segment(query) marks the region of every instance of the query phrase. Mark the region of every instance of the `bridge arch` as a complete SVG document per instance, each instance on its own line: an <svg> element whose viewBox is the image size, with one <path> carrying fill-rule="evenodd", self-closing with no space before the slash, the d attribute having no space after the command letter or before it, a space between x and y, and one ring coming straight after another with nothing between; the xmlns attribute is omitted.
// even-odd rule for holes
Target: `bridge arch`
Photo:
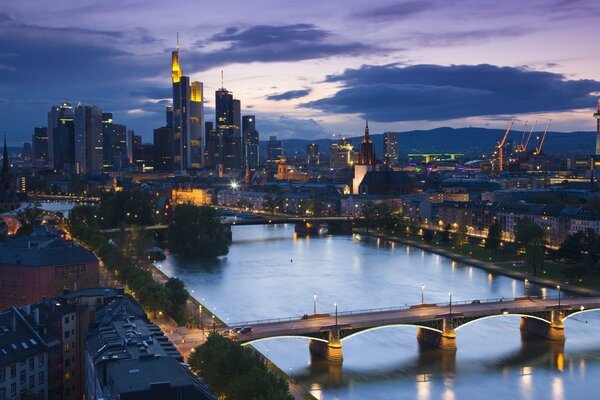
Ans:
<svg viewBox="0 0 600 400"><path fill-rule="evenodd" d="M355 331L346 336L341 339L342 342L346 341L346 340L368 332L384 329L390 328L405 327L416 328L420 328L433 331L439 333L443 333L441 330L431 327L423 325L413 324L391 324L387 325L383 325L365 329Z"/></svg>
<svg viewBox="0 0 600 400"><path fill-rule="evenodd" d="M261 342L276 339L294 339L313 340L328 343L328 340L316 337L297 335L280 335L278 336L274 336L256 339L245 342L241 344L242 346L251 345Z"/></svg>
<svg viewBox="0 0 600 400"><path fill-rule="evenodd" d="M563 322L569 318L574 316L577 315L586 313L591 312L596 312L600 311L600 308L592 308L588 309L585 309L574 312L569 314L563 318Z"/></svg>
<svg viewBox="0 0 600 400"><path fill-rule="evenodd" d="M463 328L468 325L488 319L500 317L507 317L516 316L520 317L536 319L545 323L551 326L551 322L544 318L532 315L516 313L509 313L505 314L503 313L501 314L495 314L487 316L476 318L472 320L466 322L455 327L454 330L457 331Z"/></svg>

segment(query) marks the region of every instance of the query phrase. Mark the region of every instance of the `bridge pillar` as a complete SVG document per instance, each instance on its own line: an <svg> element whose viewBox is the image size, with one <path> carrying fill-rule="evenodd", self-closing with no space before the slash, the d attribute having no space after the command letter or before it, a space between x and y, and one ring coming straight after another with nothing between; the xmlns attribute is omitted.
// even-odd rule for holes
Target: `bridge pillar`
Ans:
<svg viewBox="0 0 600 400"><path fill-rule="evenodd" d="M322 341L314 340L310 340L309 347L311 354L319 356L324 358L329 361L340 363L342 363L343 359L342 343L340 337L340 329L331 329L328 333L328 342L326 343Z"/></svg>
<svg viewBox="0 0 600 400"><path fill-rule="evenodd" d="M535 318L521 317L520 326L522 337L526 339L532 335L541 337L555 341L565 341L564 326L563 320L564 316L564 313L557 311L551 311L551 324L541 321Z"/></svg>
<svg viewBox="0 0 600 400"><path fill-rule="evenodd" d="M295 233L302 235L306 235L317 234L319 229L318 225L312 222L297 222L295 225Z"/></svg>
<svg viewBox="0 0 600 400"><path fill-rule="evenodd" d="M439 348L446 351L456 351L456 335L451 323L446 317L443 322L443 328L442 332L439 332L424 328L418 328L417 335L417 339L422 342Z"/></svg>

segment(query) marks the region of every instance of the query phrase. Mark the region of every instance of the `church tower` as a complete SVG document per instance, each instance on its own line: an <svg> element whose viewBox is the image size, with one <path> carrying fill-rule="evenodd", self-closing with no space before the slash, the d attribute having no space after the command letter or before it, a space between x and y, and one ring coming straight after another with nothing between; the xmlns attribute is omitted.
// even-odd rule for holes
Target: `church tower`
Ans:
<svg viewBox="0 0 600 400"><path fill-rule="evenodd" d="M363 165L375 165L375 155L372 141L369 135L368 119L367 119L364 136L361 142L358 163L356 164Z"/></svg>
<svg viewBox="0 0 600 400"><path fill-rule="evenodd" d="M6 135L4 138L4 142L3 161L1 174L0 181L0 192L13 191L15 190L14 180L12 174L8 153L6 141Z"/></svg>

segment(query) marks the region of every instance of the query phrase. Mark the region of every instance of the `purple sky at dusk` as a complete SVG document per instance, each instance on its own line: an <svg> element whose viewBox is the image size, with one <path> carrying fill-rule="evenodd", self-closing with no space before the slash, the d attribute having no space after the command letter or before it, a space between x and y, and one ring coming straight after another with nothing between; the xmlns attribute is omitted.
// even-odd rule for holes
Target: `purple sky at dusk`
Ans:
<svg viewBox="0 0 600 400"><path fill-rule="evenodd" d="M425 129L442 126L463 127L468 125L501 128L513 114L524 120L552 118L553 131L595 130L593 113L600 90L599 2L592 0L548 1L422 0L365 2L356 0L285 2L273 0L213 2L146 0L64 1L37 0L6 3L0 11L0 130L6 130L10 145L30 139L34 126L46 125L46 114L51 105L63 102L95 104L150 141L152 129L164 125L164 107L170 100L170 53L175 45L176 32L180 33L180 61L185 74L205 83L206 120L214 120L214 90L220 86L220 71L224 69L225 87L242 101L243 114L255 114L262 140L273 134L285 138L322 138L337 134L352 136L361 134L367 117L372 131Z"/></svg>

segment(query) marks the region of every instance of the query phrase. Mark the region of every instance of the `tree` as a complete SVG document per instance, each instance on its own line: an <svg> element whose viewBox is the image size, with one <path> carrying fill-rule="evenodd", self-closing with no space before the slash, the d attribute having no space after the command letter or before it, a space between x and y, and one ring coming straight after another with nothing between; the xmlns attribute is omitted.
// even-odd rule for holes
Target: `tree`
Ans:
<svg viewBox="0 0 600 400"><path fill-rule="evenodd" d="M542 240L539 238L533 238L526 244L525 249L525 261L528 265L532 267L534 275L538 275L537 274L538 267L543 270L544 254L544 248Z"/></svg>
<svg viewBox="0 0 600 400"><path fill-rule="evenodd" d="M169 303L169 310L166 311L176 319L180 319L184 316L186 308L185 308L190 293L186 289L184 283L180 279L171 277L165 284L166 295Z"/></svg>
<svg viewBox="0 0 600 400"><path fill-rule="evenodd" d="M467 242L468 238L467 234L466 227L462 228L462 227L452 234L452 240L454 245L457 246L462 249L462 248Z"/></svg>
<svg viewBox="0 0 600 400"><path fill-rule="evenodd" d="M229 228L222 224L217 211L212 207L205 206L199 207L188 204L176 206L174 211L173 220L169 227L167 235L170 249L177 253L187 257L198 257L211 258L227 254L231 243L230 232Z"/></svg>
<svg viewBox="0 0 600 400"><path fill-rule="evenodd" d="M555 254L556 258L563 261L567 263L574 263L581 259L583 253L586 249L583 232L577 232L577 233L569 235L563 242L560 247Z"/></svg>
<svg viewBox="0 0 600 400"><path fill-rule="evenodd" d="M107 193L103 195L98 210L98 214L101 225L106 228L114 228L122 224L150 225L154 222L153 209L150 197L146 194L142 192L132 191L120 191Z"/></svg>
<svg viewBox="0 0 600 400"><path fill-rule="evenodd" d="M42 216L42 210L35 206L29 206L24 209L17 212L16 216L19 223L20 227L17 232L18 235L26 234L30 234L33 230L36 225L39 221Z"/></svg>
<svg viewBox="0 0 600 400"><path fill-rule="evenodd" d="M119 247L124 256L133 260L136 262L145 258L148 250L152 245L152 239L149 237L148 232L138 225L130 225L126 230L123 225L120 232L118 241Z"/></svg>
<svg viewBox="0 0 600 400"><path fill-rule="evenodd" d="M485 244L485 248L492 251L493 254L499 247L501 242L502 234L502 229L500 224L496 219L488 229L488 233Z"/></svg>
<svg viewBox="0 0 600 400"><path fill-rule="evenodd" d="M519 246L521 248L525 247L530 241L534 239L538 239L543 240L544 236L544 231L542 227L535 223L529 218L522 218L517 220L514 230L515 234L515 241Z"/></svg>
<svg viewBox="0 0 600 400"><path fill-rule="evenodd" d="M270 372L256 351L227 339L216 333L211 333L204 344L197 347L191 354L188 360L192 371L204 377L212 389L221 397L230 400L245 400L249 399L272 400L292 400L293 398L289 393L289 389L286 381Z"/></svg>

